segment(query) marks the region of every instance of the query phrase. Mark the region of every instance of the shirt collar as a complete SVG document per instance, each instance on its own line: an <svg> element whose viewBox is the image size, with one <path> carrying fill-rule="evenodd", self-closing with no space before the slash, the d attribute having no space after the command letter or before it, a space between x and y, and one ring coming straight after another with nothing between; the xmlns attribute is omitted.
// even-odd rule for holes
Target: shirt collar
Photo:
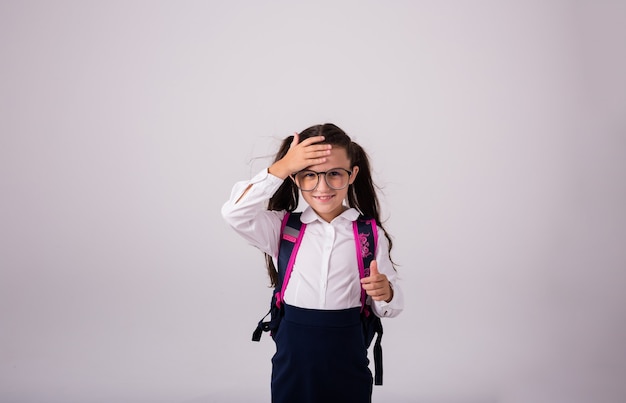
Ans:
<svg viewBox="0 0 626 403"><path fill-rule="evenodd" d="M308 205L302 213L301 217L301 221L306 224L308 224L316 220L322 222L326 222L322 218L318 216L313 209ZM357 220L360 214L355 208L349 208L340 214L336 219L340 218L347 220L351 222Z"/></svg>

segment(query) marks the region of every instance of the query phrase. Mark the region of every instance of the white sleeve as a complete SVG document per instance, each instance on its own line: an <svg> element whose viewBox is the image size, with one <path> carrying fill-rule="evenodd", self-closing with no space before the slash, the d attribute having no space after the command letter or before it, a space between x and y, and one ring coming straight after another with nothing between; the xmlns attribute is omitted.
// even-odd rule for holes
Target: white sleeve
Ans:
<svg viewBox="0 0 626 403"><path fill-rule="evenodd" d="M234 185L229 200L224 203L221 210L222 216L229 225L250 244L264 252L276 258L279 246L279 241L282 219L285 213L284 211L270 211L266 209L267 202L282 184L283 180L269 173L266 168L250 180L238 182Z"/></svg>
<svg viewBox="0 0 626 403"><path fill-rule="evenodd" d="M376 254L376 259L379 271L379 273L386 275L393 289L393 297L390 302L370 300L372 308L375 314L380 317L395 317L404 309L404 296L399 281L398 274L391 262L388 251L389 243L382 229L378 226L378 242Z"/></svg>

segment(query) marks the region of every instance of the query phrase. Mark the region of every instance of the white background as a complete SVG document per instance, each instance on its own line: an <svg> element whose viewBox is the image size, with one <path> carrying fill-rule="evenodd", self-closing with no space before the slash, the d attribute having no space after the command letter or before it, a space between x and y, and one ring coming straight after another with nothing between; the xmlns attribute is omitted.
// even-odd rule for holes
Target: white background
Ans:
<svg viewBox="0 0 626 403"><path fill-rule="evenodd" d="M188 403L269 401L270 359L274 346L266 334L259 344L250 342L251 331L268 306L270 291L261 253L246 244L223 223L219 211L235 181L248 178L267 165L282 138L316 123L334 122L369 151L382 201L407 299L404 314L384 322L385 386L374 388L376 402L471 403L623 403L626 398L626 299L623 294L626 277L626 4L622 1L313 1L3 1L0 11L0 402L165 402Z"/></svg>

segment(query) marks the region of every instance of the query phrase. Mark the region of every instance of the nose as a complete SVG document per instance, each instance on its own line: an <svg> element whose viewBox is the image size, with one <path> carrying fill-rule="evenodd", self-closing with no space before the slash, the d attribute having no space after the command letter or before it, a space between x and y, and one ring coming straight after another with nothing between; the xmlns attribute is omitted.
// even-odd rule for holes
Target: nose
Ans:
<svg viewBox="0 0 626 403"><path fill-rule="evenodd" d="M316 189L322 191L331 190L326 181L326 173L318 173L318 183Z"/></svg>

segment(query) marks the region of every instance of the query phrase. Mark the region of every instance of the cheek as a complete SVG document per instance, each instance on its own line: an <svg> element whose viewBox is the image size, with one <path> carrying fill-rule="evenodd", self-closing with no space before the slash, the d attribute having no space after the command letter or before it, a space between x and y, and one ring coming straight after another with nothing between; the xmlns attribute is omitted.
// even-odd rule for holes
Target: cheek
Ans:
<svg viewBox="0 0 626 403"><path fill-rule="evenodd" d="M309 204L311 204L311 197L310 192L301 192L302 198Z"/></svg>

